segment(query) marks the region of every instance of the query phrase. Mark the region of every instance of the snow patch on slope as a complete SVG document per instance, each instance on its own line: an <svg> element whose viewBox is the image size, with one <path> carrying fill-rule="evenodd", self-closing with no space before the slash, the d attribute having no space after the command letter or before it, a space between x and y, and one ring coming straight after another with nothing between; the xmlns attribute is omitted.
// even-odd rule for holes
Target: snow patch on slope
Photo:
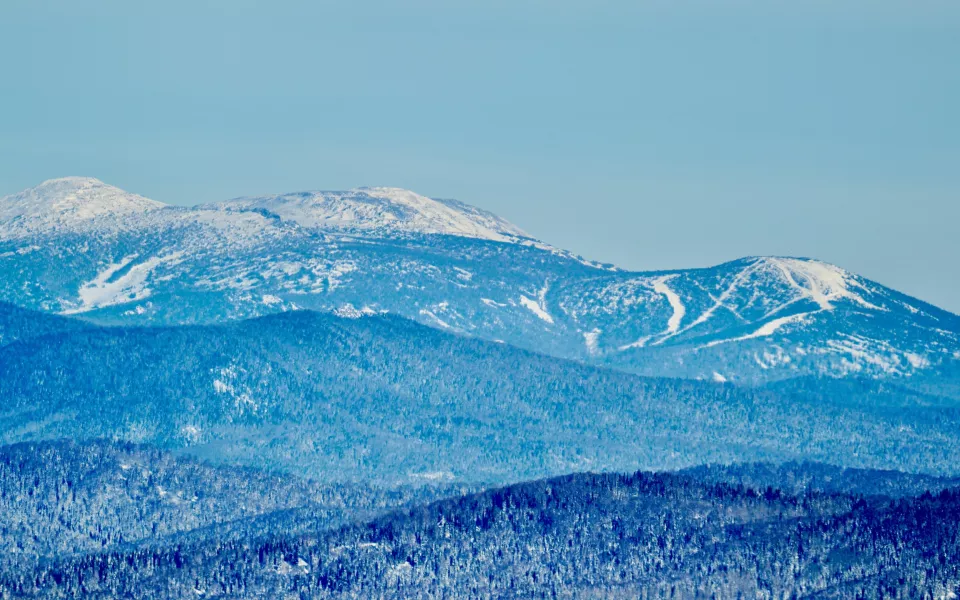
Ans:
<svg viewBox="0 0 960 600"><path fill-rule="evenodd" d="M521 304L535 314L539 318L546 322L553 324L554 320L547 310L546 299L546 294L549 288L549 284L545 283L544 287L539 290L536 295L536 300L532 299L525 295L520 295L520 300Z"/></svg>
<svg viewBox="0 0 960 600"><path fill-rule="evenodd" d="M151 291L147 284L148 277L159 265L166 263L176 264L184 253L178 251L162 256L154 256L141 263L129 266L139 255L133 254L125 257L118 262L110 264L92 280L82 285L78 292L79 305L62 311L63 314L76 314L100 308L142 300L150 296Z"/></svg>
<svg viewBox="0 0 960 600"><path fill-rule="evenodd" d="M789 258L766 258L760 260L761 264L778 270L784 280L801 295L816 302L822 310L834 310L834 302L844 299L853 301L868 309L877 310L886 310L867 301L852 289L862 286L854 277L839 267L818 261Z"/></svg>
<svg viewBox="0 0 960 600"><path fill-rule="evenodd" d="M377 311L370 307L365 305L361 309L357 309L352 303L346 303L332 311L340 318L357 319L367 316L372 316L377 314Z"/></svg>
<svg viewBox="0 0 960 600"><path fill-rule="evenodd" d="M714 301L714 303L696 318L696 319L683 329L677 332L678 334L682 333L710 320L718 309L722 308L726 308L736 313L733 308L729 307L727 304L733 295L741 288L751 271L749 267L737 273L730 285L726 287Z"/></svg>
<svg viewBox="0 0 960 600"><path fill-rule="evenodd" d="M743 336L712 341L700 347L702 348L708 348L727 343L744 341L757 338L770 336L777 332L786 325L796 323L802 323L809 317L819 311L808 313L800 313L775 319L764 324L754 332Z"/></svg>
<svg viewBox="0 0 960 600"><path fill-rule="evenodd" d="M591 331L583 333L585 345L589 354L594 355L599 352L599 345L598 347L599 338L602 332L599 328L597 328Z"/></svg>
<svg viewBox="0 0 960 600"><path fill-rule="evenodd" d="M523 295L521 295L520 300L521 304L530 310L539 318L553 325L554 321L552 317L538 302Z"/></svg>
<svg viewBox="0 0 960 600"><path fill-rule="evenodd" d="M439 317L436 313L431 310L425 309L420 309L418 313L422 316L429 317L429 319L440 327L444 329L454 329L448 322Z"/></svg>
<svg viewBox="0 0 960 600"><path fill-rule="evenodd" d="M825 348L816 351L821 354L838 354L843 355L840 372L824 373L833 376L840 376L867 371L872 371L887 375L910 375L914 372L928 368L932 365L927 358L916 353L899 349L885 341L854 334L842 334L841 339L828 340Z"/></svg>
<svg viewBox="0 0 960 600"><path fill-rule="evenodd" d="M642 348L655 336L650 335L644 336L635 341L631 343L620 346L619 350L623 351L635 348Z"/></svg>
<svg viewBox="0 0 960 600"><path fill-rule="evenodd" d="M675 274L657 278L653 283L654 290L658 293L666 297L673 311L671 316L668 321L666 330L664 333L665 339L676 334L686 313L686 308L679 297L666 283L677 276ZM663 342L661 339L658 343Z"/></svg>

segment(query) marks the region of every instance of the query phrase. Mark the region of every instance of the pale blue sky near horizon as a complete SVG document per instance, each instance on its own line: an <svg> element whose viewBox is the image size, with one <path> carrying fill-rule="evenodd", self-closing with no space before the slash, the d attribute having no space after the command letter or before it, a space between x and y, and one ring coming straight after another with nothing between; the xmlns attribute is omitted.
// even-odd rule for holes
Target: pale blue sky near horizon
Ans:
<svg viewBox="0 0 960 600"><path fill-rule="evenodd" d="M706 266L749 255L809 256L827 260L960 314L960 3L943 0L751 0L441 1L173 0L165 2L5 0L0 8L0 196L64 175L87 175L170 204L193 204L255 194L379 185L404 187L435 197L456 198L496 212L540 238L588 257L638 270Z"/></svg>

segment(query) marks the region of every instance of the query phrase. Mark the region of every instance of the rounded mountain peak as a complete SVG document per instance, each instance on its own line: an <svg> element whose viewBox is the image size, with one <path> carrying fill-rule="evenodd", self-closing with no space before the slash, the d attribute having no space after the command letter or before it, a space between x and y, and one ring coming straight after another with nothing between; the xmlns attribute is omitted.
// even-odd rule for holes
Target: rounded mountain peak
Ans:
<svg viewBox="0 0 960 600"><path fill-rule="evenodd" d="M34 187L0 199L0 230L9 235L38 233L53 229L67 228L103 218L123 218L161 208L167 205L162 203L128 192L91 177L64 177L45 181Z"/></svg>
<svg viewBox="0 0 960 600"><path fill-rule="evenodd" d="M224 208L253 209L265 209L285 220L293 221L304 227L364 232L441 234L500 241L510 241L531 237L520 228L492 213L459 201L431 198L406 189L391 187L363 187L347 191L314 191L238 199L219 205Z"/></svg>

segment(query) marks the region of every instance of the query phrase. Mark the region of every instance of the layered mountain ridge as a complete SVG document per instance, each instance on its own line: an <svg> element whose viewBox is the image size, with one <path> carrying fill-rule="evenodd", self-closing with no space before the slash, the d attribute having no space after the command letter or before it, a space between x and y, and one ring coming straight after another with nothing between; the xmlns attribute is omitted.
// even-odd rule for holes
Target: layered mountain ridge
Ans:
<svg viewBox="0 0 960 600"><path fill-rule="evenodd" d="M248 198L190 208L163 205L89 179L67 177L0 200L0 300L44 312L76 314L101 324L158 324L215 323L303 308L347 315L393 313L435 327L558 356L645 374L756 383L800 376L902 377L953 369L960 363L960 317L826 263L801 258L751 257L704 269L637 273L589 261L535 239L496 215L453 200L435 200L395 188L363 188L346 192L312 192Z"/></svg>
<svg viewBox="0 0 960 600"><path fill-rule="evenodd" d="M958 519L960 508L960 317L819 260L789 257L750 257L703 269L633 272L595 263L538 240L493 213L388 187L264 196L193 207L168 206L88 178L65 178L0 200L0 596L19 598L139 598L709 597L953 598L960 588Z"/></svg>
<svg viewBox="0 0 960 600"><path fill-rule="evenodd" d="M723 472L574 474L470 493L450 489L446 498L431 501L431 494L392 494L323 488L306 482L202 465L146 449L97 443L92 445L51 444L0 449L0 473L12 462L24 467L0 479L0 491L8 500L0 525L28 522L37 534L28 549L70 549L36 562L16 548L0 560L0 593L16 598L268 598L294 596L314 598L564 597L615 598L953 598L960 587L959 493L950 480L917 479L902 474L835 469L807 462L761 476L762 488L749 484L760 466L731 467ZM160 530L176 535L137 541L149 528L132 507L140 505ZM59 492L74 499L53 515L43 498ZM42 468L41 458L59 459L53 472ZM70 543L79 539L92 549L78 554ZM208 495L208 487L236 493ZM307 507L282 510L307 500ZM115 513L100 507L117 505Z"/></svg>
<svg viewBox="0 0 960 600"><path fill-rule="evenodd" d="M959 476L960 450L951 442L960 421L960 396L910 388L905 383L853 379L792 379L757 388L678 379L644 377L526 351L513 346L452 334L392 315L351 319L309 311L288 312L218 325L159 327L74 327L68 318L0 347L0 443L101 438L152 444L227 463L293 472L327 482L374 481L387 485L453 481L486 484L563 474L579 470L618 471L685 468L705 462L819 460L845 465Z"/></svg>

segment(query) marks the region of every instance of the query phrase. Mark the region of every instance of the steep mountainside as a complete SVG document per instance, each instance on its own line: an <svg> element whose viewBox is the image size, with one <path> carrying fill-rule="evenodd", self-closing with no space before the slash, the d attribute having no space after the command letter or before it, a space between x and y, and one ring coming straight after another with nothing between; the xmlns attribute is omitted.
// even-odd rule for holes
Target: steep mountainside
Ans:
<svg viewBox="0 0 960 600"><path fill-rule="evenodd" d="M101 323L130 324L213 323L303 308L349 315L389 312L436 327L554 355L645 374L758 383L805 375L899 378L955 369L960 362L960 318L831 265L808 259L764 257L743 259L706 269L634 273L587 261L527 236L519 228L487 212L454 201L434 200L403 190L378 188L339 192L313 192L236 200L215 205L187 208L160 205L90 179L55 180L0 201L0 300L45 312L78 314Z"/></svg>
<svg viewBox="0 0 960 600"><path fill-rule="evenodd" d="M0 574L0 589L17 597L164 598L201 597L416 598L465 597L555 598L559 597L634 598L952 598L960 585L960 494L955 490L896 500L814 492L794 496L772 489L759 491L737 485L707 483L678 475L638 473L631 475L577 475L511 486L425 505L334 530L288 535L276 532L244 541L205 540L164 549L144 548L60 560L34 570Z"/></svg>
<svg viewBox="0 0 960 600"><path fill-rule="evenodd" d="M430 481L507 482L584 470L618 470L679 468L707 462L807 459L831 461L837 464L956 474L960 449L951 443L960 420L958 400L872 381L830 380L807 389L807 380L780 383L776 389L752 389L708 382L646 378L528 352L511 346L450 334L393 316L349 319L304 310L216 326L91 329L24 339L0 348L0 442L58 439L115 438L179 448L217 461L285 469L328 481L367 480L390 485Z"/></svg>

